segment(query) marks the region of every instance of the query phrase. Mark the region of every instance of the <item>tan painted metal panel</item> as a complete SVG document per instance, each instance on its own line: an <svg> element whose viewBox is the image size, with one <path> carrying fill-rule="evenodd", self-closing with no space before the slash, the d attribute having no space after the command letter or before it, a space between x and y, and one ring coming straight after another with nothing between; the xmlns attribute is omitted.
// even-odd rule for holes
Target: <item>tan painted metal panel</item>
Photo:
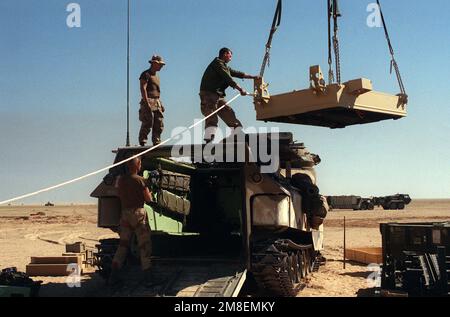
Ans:
<svg viewBox="0 0 450 317"><path fill-rule="evenodd" d="M255 98L255 108L257 115L257 120L321 126L338 127L344 127L349 125L375 122L390 119L398 119L407 116L406 105L401 104L399 96L389 94L372 90L372 84L370 80L363 78L348 81L344 85L332 84L327 86L323 92L312 88L285 93L271 96L262 101Z"/></svg>

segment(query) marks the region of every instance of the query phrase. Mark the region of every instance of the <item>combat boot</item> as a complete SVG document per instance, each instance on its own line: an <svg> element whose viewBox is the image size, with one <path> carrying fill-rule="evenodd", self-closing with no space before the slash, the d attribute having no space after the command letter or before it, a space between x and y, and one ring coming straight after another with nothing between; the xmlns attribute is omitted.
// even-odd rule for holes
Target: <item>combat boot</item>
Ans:
<svg viewBox="0 0 450 317"><path fill-rule="evenodd" d="M327 260L321 253L322 252L318 251L316 257L316 261L318 261L320 265L325 265Z"/></svg>
<svg viewBox="0 0 450 317"><path fill-rule="evenodd" d="M143 138L140 134L139 139L139 143L141 147L146 146L148 140L147 138Z"/></svg>
<svg viewBox="0 0 450 317"><path fill-rule="evenodd" d="M157 146L158 145L162 142L161 141L160 139L155 139L151 142L153 142L153 146Z"/></svg>

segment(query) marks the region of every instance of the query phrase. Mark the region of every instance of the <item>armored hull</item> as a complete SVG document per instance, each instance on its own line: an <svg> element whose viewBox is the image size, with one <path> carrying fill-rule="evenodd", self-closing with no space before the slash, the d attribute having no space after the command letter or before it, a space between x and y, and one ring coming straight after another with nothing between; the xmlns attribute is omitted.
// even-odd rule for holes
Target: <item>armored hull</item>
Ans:
<svg viewBox="0 0 450 317"><path fill-rule="evenodd" d="M322 224L328 210L326 200L319 193L313 167L320 162L319 157L308 152L303 144L294 144L290 132L277 135L256 135L257 146L261 146L261 140L269 141L268 153L274 162L263 161L260 149L252 147L251 136L246 135L242 142L226 140L218 144L213 151L205 151L205 145L188 145L181 148L161 147L154 152L147 153L142 157L143 175L148 177L148 185L155 196L155 201L145 206L152 231L153 257L154 264L170 262L173 267L189 259L203 268L205 263L215 263L216 271L210 270L199 275L204 278L191 281L191 285L181 287L179 281L188 273L182 270L176 274L168 267L164 270L173 284L165 289L164 295L187 296L186 288L197 286L198 290L210 288L212 296L237 296L245 280L257 282L258 290L279 296L294 296L302 286L304 280L314 267L316 255L322 248ZM91 195L99 199L99 226L119 230L120 208L116 190L114 185L118 177L127 171L122 165L111 170L104 180ZM116 242L109 240L99 245L97 261L101 274L107 277ZM117 150L115 162L146 149L140 148L122 148ZM195 149L202 149L201 157L193 155ZM190 159L188 163L176 162L182 157ZM139 248L130 247L135 258ZM218 287L218 280L225 284ZM229 276L223 272L235 272ZM216 281L212 289L210 281ZM243 155L238 155L241 146ZM206 294L199 291L193 294ZM175 151L180 157L174 157ZM212 154L216 160L210 160Z"/></svg>

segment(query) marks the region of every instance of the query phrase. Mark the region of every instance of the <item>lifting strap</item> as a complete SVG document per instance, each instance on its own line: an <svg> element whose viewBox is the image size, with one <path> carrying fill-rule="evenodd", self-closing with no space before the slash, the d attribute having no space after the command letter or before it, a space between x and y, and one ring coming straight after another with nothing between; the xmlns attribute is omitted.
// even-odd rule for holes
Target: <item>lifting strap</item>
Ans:
<svg viewBox="0 0 450 317"><path fill-rule="evenodd" d="M400 89L400 95L399 93L400 100L402 104L407 104L408 100L408 96L406 92L400 72L399 68L394 56L394 50L392 46L390 38L385 21L380 2L381 1L377 0L377 3L379 8L385 34L390 52L391 56L390 73L392 73L392 69L396 70L395 71L398 82Z"/></svg>
<svg viewBox="0 0 450 317"><path fill-rule="evenodd" d="M265 50L265 54L261 68L260 72L260 76L263 77L266 65L270 65L270 52L273 36L281 22L282 6L282 0L278 0L278 1L273 21L268 40L266 46Z"/></svg>

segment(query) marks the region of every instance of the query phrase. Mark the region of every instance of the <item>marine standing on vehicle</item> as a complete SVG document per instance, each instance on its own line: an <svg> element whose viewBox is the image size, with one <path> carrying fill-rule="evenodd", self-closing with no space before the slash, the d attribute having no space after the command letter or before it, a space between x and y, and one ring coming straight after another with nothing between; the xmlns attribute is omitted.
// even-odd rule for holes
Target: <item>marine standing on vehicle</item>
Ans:
<svg viewBox="0 0 450 317"><path fill-rule="evenodd" d="M209 65L205 71L202 78L200 90L201 108L202 114L206 117L219 108L226 104L225 95L225 90L230 86L239 91L244 96L248 93L236 83L232 77L251 79L255 79L259 76L254 76L238 71L231 69L227 64L232 60L232 51L228 48L222 48L219 52L219 57L216 57ZM205 123L205 132L204 139L207 143L213 141L218 124L218 116L230 127L235 129L243 126L237 118L232 108L226 105L219 113L208 118Z"/></svg>
<svg viewBox="0 0 450 317"><path fill-rule="evenodd" d="M157 72L159 72L165 64L164 59L160 56L154 55L150 61L151 67L142 73L139 79L140 81L141 100L139 114L139 119L142 123L139 134L139 143L142 147L146 145L148 135L152 130L152 140L154 146L161 142L161 136L164 127L163 120L163 116L164 108L160 100L160 80Z"/></svg>

